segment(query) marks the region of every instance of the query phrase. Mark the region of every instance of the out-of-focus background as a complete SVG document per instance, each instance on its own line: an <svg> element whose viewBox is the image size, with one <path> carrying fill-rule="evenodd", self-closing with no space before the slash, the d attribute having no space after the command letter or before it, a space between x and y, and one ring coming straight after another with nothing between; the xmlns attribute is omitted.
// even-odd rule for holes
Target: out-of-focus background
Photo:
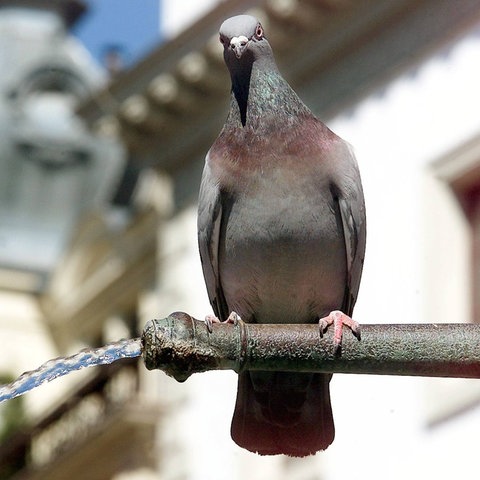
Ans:
<svg viewBox="0 0 480 480"><path fill-rule="evenodd" d="M480 311L480 3L476 0L196 0L0 0L0 376L3 383L53 357L121 338L139 336L145 322L181 309L199 318L210 312L196 247L196 201L203 159L226 117L230 85L217 37L218 26L230 15L249 12L261 18L282 72L306 103L335 131L355 147L363 178L368 214L368 241L364 276L354 317L361 323L478 322ZM327 451L305 459L259 457L237 447L228 436L236 389L234 372L209 372L179 384L159 372L148 372L140 361L124 361L112 366L74 373L0 406L0 479L31 480L172 480L261 479L318 480L355 479L478 478L477 437L480 426L480 381L335 375L331 385L337 439Z"/></svg>

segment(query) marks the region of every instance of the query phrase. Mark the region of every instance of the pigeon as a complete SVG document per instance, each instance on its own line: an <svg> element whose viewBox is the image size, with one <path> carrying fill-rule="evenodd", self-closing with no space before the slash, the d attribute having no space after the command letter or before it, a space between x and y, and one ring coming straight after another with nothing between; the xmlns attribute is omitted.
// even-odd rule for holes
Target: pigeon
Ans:
<svg viewBox="0 0 480 480"><path fill-rule="evenodd" d="M237 322L239 317L245 322L264 324L319 323L320 336L332 324L334 329L334 341L337 347L341 345L342 326L346 325L359 337L359 324L350 318L358 293L364 259L366 235L365 205L358 166L351 147L322 123L300 99L279 72L261 23L252 15L237 15L222 23L219 34L232 83L230 108L223 128L207 154L199 192L198 221L198 240L204 278L214 314L206 317L207 326L220 321ZM303 457L326 449L334 440L334 426L329 389L331 374L298 372L244 371L239 373L237 398L231 428L232 438L239 446L262 455L285 455Z"/></svg>

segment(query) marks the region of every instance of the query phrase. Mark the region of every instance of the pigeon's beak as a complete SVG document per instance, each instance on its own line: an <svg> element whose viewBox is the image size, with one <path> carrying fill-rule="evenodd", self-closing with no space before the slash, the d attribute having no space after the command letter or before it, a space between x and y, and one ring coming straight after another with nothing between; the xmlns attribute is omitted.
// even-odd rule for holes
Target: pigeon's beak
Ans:
<svg viewBox="0 0 480 480"><path fill-rule="evenodd" d="M242 35L237 37L233 37L230 41L230 47L234 52L237 58L239 60L247 48L249 42L248 38Z"/></svg>

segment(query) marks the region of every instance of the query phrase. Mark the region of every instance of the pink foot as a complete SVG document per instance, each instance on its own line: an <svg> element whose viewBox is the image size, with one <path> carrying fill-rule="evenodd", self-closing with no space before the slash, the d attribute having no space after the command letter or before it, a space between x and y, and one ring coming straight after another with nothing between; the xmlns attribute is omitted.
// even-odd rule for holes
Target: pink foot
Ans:
<svg viewBox="0 0 480 480"><path fill-rule="evenodd" d="M205 322L209 333L212 333L212 327L214 323L223 323L237 325L241 318L236 312L232 311L227 319L223 322L218 319L219 318L212 314L207 315L205 318Z"/></svg>
<svg viewBox="0 0 480 480"><path fill-rule="evenodd" d="M319 326L320 336L323 337L323 333L327 330L329 326L333 324L334 328L334 341L335 351L338 352L341 348L343 328L344 325L350 328L355 337L360 341L360 325L350 317L339 310L332 311L327 317L319 319Z"/></svg>

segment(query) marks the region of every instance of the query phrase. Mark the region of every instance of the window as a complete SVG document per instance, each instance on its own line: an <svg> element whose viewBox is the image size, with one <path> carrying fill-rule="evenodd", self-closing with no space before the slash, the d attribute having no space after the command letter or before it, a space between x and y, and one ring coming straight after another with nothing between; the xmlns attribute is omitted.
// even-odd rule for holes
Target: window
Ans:
<svg viewBox="0 0 480 480"><path fill-rule="evenodd" d="M18 87L10 92L10 98L18 100L26 99L30 96L46 93L54 93L73 96L77 99L82 97L87 94L88 89L83 80L75 73L66 68L61 65L45 65L34 70L22 81Z"/></svg>
<svg viewBox="0 0 480 480"><path fill-rule="evenodd" d="M473 322L480 323L480 134L433 163L426 177L424 219L426 236L425 249L426 321L450 323ZM479 404L480 400L480 386L476 380L460 379L425 379L425 408L427 424L434 426Z"/></svg>

